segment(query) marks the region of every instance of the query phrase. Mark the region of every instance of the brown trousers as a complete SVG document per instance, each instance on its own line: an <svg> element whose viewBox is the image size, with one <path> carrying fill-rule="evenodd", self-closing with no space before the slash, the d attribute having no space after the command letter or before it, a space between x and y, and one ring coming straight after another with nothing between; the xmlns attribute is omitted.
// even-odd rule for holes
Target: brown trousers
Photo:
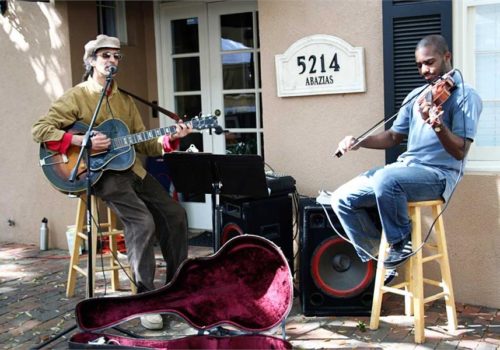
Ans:
<svg viewBox="0 0 500 350"><path fill-rule="evenodd" d="M187 257L187 217L184 208L177 202L170 197L164 188L154 177L148 174L143 180L130 170L123 172L105 172L93 188L94 194L101 198L116 214L123 224L128 259L134 273L139 293L155 289L154 282L156 262L155 264L154 248L155 236L160 246L163 257L167 264L166 282L170 281L180 265Z"/></svg>

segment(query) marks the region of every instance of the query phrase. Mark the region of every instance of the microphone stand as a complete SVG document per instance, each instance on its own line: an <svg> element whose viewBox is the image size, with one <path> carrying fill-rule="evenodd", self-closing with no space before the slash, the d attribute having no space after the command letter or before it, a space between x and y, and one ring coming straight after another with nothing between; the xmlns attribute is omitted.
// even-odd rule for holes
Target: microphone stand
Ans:
<svg viewBox="0 0 500 350"><path fill-rule="evenodd" d="M103 101L105 95L112 81L112 76L116 71L116 67L110 67L106 82L86 133L85 133L78 158L74 167L72 170L68 179L70 182L74 182L79 175L78 169L85 153L86 161L86 215L88 254L87 269L87 287L86 298L93 298L94 294L93 258L92 229L91 186L90 156L92 145L90 138L93 136L92 130ZM40 344L31 348L31 349L36 350L41 349L68 333L77 328L76 324Z"/></svg>
<svg viewBox="0 0 500 350"><path fill-rule="evenodd" d="M90 158L92 145L91 138L94 135L92 131L105 95L112 81L112 75L117 70L110 68L110 71L106 79L106 83L104 87L93 115L87 131L84 136L78 158L75 165L70 174L69 179L70 182L74 182L79 175L77 172L84 154L86 158L86 214L88 254L87 269L87 292L86 294L87 298L92 298L94 294L93 260L92 227L91 188L91 165Z"/></svg>

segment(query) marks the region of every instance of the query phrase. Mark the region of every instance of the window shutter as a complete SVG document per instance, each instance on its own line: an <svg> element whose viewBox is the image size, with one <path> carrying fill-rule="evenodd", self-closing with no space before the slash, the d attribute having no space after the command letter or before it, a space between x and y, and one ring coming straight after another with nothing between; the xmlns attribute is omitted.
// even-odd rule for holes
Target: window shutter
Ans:
<svg viewBox="0 0 500 350"><path fill-rule="evenodd" d="M452 2L448 0L441 1L433 0L424 1L412 0L383 0L383 34L385 99L384 100L386 120L397 113L406 95L413 89L421 85L425 82L419 75L415 63L414 49L420 39L429 34L442 34L446 39L452 52ZM406 140L402 144L386 151L386 163L393 163L406 148ZM386 124L386 130L392 125L392 121Z"/></svg>

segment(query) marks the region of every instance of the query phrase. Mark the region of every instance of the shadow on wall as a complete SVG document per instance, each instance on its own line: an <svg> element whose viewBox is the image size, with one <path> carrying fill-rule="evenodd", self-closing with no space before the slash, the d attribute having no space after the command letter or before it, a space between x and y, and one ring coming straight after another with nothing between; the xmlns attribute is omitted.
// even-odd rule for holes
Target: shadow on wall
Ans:
<svg viewBox="0 0 500 350"><path fill-rule="evenodd" d="M66 247L65 233L67 225L74 221L75 204L53 189L43 177L39 166L38 145L33 142L30 130L33 123L48 110L50 102L60 96L71 84L69 60L70 56L66 36L67 29L63 17L67 6L66 2L33 2L9 0L7 10L4 15L0 15L0 52L1 58L0 71L2 103L0 105L0 115L2 119L2 128L0 132L0 149L9 151L3 153L1 157L4 171L0 172L0 183L4 184L0 198L0 228L2 232L2 241L25 243L38 243L38 232L41 218L48 217L50 232L50 247ZM7 226L8 217L16 222L15 226Z"/></svg>
<svg viewBox="0 0 500 350"><path fill-rule="evenodd" d="M26 79L27 75L15 67L23 66L25 62L30 66L34 74L34 80L30 78L30 82L40 85L51 101L59 96L65 91L60 77L65 76L69 73L61 64L61 52L65 39L61 32L62 20L52 4L37 2L29 2L9 1L7 11L4 16L0 16L0 25L6 38L2 38L2 51L14 56L16 61L12 63L7 59L3 63L11 63L12 66L3 65L2 70L11 70L6 74L13 82ZM8 42L12 45L8 48Z"/></svg>

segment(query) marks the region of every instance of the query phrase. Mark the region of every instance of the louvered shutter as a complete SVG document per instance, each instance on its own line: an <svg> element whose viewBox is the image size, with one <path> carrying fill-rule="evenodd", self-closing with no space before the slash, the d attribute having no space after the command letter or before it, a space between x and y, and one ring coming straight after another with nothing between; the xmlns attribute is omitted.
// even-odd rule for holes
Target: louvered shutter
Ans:
<svg viewBox="0 0 500 350"><path fill-rule="evenodd" d="M397 112L407 94L413 89L421 85L425 82L419 75L415 63L414 51L416 45L420 39L429 34L439 34L444 35L452 51L452 1L437 1L383 0L383 35L384 57L385 115L387 119ZM392 163L406 149L406 141L399 146L386 151L386 163ZM392 125L392 121L386 124L386 129Z"/></svg>

